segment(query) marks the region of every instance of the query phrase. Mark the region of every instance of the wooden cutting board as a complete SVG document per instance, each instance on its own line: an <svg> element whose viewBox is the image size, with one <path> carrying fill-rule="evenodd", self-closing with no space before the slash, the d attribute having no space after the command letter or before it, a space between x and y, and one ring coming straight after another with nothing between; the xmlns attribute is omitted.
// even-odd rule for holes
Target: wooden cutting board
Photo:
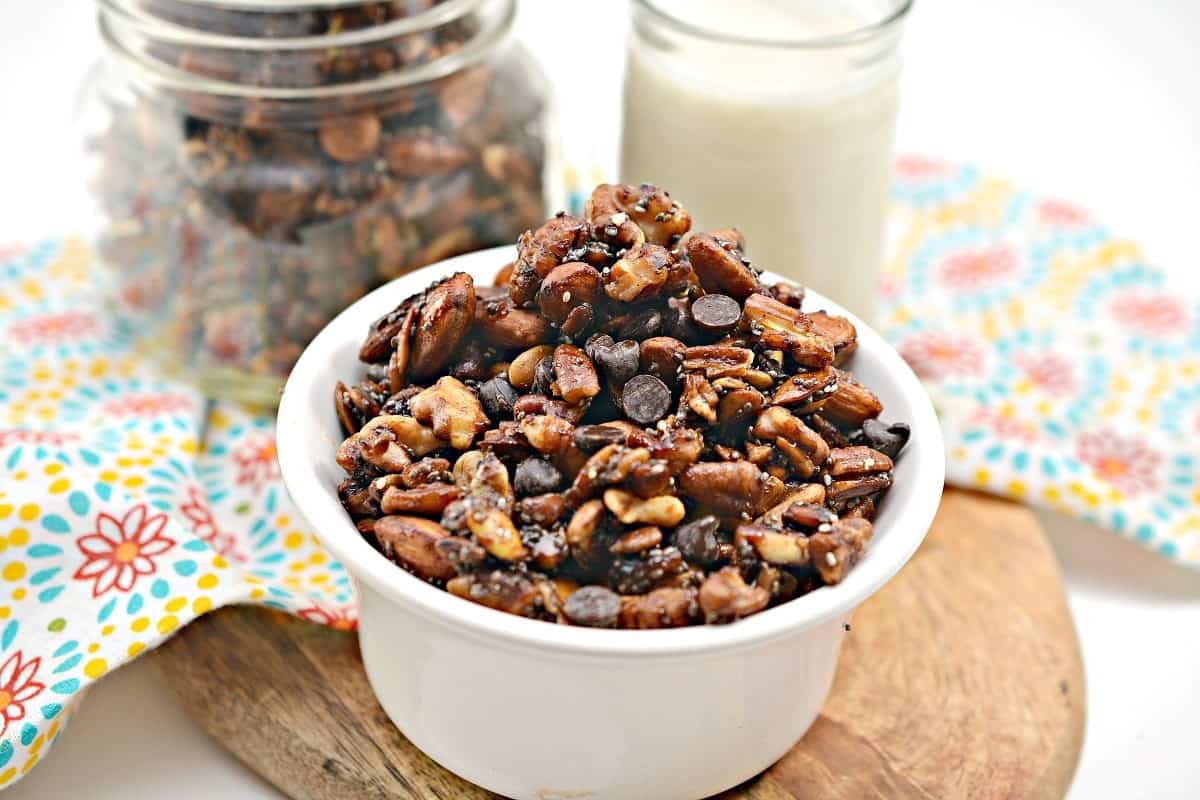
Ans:
<svg viewBox="0 0 1200 800"><path fill-rule="evenodd" d="M856 612L843 648L833 691L815 725L787 756L762 775L720 796L731 800L1013 798L1062 798L1075 770L1084 731L1085 687L1079 648L1057 565L1033 514L1015 504L977 494L947 490L929 538L900 574ZM423 755L390 723L370 691L353 634L335 632L259 607L236 607L218 611L191 624L152 656L187 710L216 739L290 797L317 800L373 798L491 798L495 796L451 774Z"/></svg>

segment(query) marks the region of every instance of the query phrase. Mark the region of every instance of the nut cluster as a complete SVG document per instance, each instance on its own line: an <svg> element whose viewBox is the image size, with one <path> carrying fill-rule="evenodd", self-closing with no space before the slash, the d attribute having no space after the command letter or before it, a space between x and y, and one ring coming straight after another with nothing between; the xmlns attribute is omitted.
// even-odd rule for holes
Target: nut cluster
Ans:
<svg viewBox="0 0 1200 800"><path fill-rule="evenodd" d="M114 290L140 330L154 328L145 338L169 344L171 365L209 372L233 369L273 379L286 374L304 346L339 309L384 281L455 254L508 242L543 217L548 124L543 85L517 51L500 49L461 68L445 63L474 37L478 23L467 14L431 29L375 42L370 49L342 47L208 52L173 40L148 47L143 57L185 75L222 80L249 89L247 97L178 90L102 94L107 127L89 140L93 189L104 221L96 244L105 264L113 265ZM168 0L155 0L150 11L203 30L237 34L247 27L261 37L333 35L353 28L387 24L402 15L427 10L433 2L376 3L310 11L254 12ZM303 94L309 87L369 80L374 74L439 64L438 78L398 88L364 90L333 101ZM284 101L253 96L257 87L296 89L300 99Z"/></svg>
<svg viewBox="0 0 1200 800"><path fill-rule="evenodd" d="M908 425L880 423L880 399L843 368L856 347L856 329L846 318L801 310L803 292L788 284L762 285L737 231L691 232L688 211L655 186L600 185L580 217L560 214L519 238L516 260L501 270L494 287L477 286L467 273L454 274L404 302L373 324L359 354L368 374L357 386L337 385L333 400L347 437L336 454L347 475L338 493L362 534L400 567L457 595L513 614L592 627L653 628L729 622L840 580L868 547L877 502L892 484L893 460L908 440Z"/></svg>

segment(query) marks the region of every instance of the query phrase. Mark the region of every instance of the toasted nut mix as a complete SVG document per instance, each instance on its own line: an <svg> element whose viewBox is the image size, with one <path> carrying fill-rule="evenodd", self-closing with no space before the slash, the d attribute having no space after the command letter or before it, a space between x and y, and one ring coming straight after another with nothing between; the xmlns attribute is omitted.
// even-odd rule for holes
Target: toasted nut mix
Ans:
<svg viewBox="0 0 1200 800"><path fill-rule="evenodd" d="M786 285L762 286L733 233L688 234L688 213L657 188L605 185L594 192L584 219L561 215L520 239L516 260L498 288L480 287L461 273L406 301L371 327L361 352L376 368L358 385L337 384L334 407L348 436L335 455L346 474L338 495L363 534L403 568L464 598L510 613L588 627L657 628L733 621L842 579L867 548L877 505L892 483L896 457L910 436L906 424L879 422L879 399L845 370L858 336L849 320L801 310L802 292Z"/></svg>

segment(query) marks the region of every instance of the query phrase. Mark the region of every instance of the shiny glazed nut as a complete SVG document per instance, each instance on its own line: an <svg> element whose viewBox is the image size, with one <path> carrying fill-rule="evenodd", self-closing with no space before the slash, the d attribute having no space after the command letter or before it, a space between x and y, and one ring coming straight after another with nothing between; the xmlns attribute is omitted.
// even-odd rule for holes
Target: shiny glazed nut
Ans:
<svg viewBox="0 0 1200 800"><path fill-rule="evenodd" d="M709 380L725 377L738 377L746 375L754 360L754 352L748 348L720 345L706 345L686 348L682 366L685 371L703 371Z"/></svg>
<svg viewBox="0 0 1200 800"><path fill-rule="evenodd" d="M476 303L475 323L486 340L499 347L507 349L524 349L545 343L549 329L549 323L543 316L530 311L515 307L512 300L506 298L499 300L492 300Z"/></svg>
<svg viewBox="0 0 1200 800"><path fill-rule="evenodd" d="M460 381L450 376L443 376L431 387L422 391L411 400L411 407L415 418L420 422L429 424L438 438L448 441L454 448L462 450L470 447L476 435L487 429L490 423L476 394Z"/></svg>
<svg viewBox="0 0 1200 800"><path fill-rule="evenodd" d="M757 612L766 607L770 600L769 592L758 586L747 585L735 567L725 567L717 572L709 575L701 586L698 595L698 601L706 621L711 624L728 623Z"/></svg>
<svg viewBox="0 0 1200 800"><path fill-rule="evenodd" d="M732 461L728 462L700 462L689 467L679 476L679 485L682 492L690 498L720 514L753 516L759 514L779 502L786 490L782 482L762 471L756 466L747 461Z"/></svg>
<svg viewBox="0 0 1200 800"><path fill-rule="evenodd" d="M518 256L514 265L508 288L513 301L518 305L525 305L533 300L544 278L565 259L567 253L585 241L588 228L586 223L577 217L563 214L550 219L535 231L523 234L518 242Z"/></svg>
<svg viewBox="0 0 1200 800"><path fill-rule="evenodd" d="M511 361L508 370L508 382L517 389L526 390L533 384L535 367L542 359L552 356L555 349L553 345L544 344L532 347L524 351Z"/></svg>
<svg viewBox="0 0 1200 800"><path fill-rule="evenodd" d="M702 419L709 423L715 423L717 419L717 407L720 401L720 397L707 379L698 374L690 373L684 377L684 388L682 396L682 401L685 407L689 409Z"/></svg>
<svg viewBox="0 0 1200 800"><path fill-rule="evenodd" d="M604 492L604 505L624 524L652 525L666 527L672 527L682 520L686 512L684 505L678 498L666 495L643 499L629 492L619 489L609 489Z"/></svg>
<svg viewBox="0 0 1200 800"><path fill-rule="evenodd" d="M890 472L893 467L893 462L889 457L868 447L862 446L856 446L830 450L827 468L828 473L836 478L848 476L859 476L882 472Z"/></svg>
<svg viewBox="0 0 1200 800"><path fill-rule="evenodd" d="M573 345L565 344L557 346L553 353L553 360L555 377L554 390L567 403L576 404L593 397L601 391L597 374L591 362L583 351Z"/></svg>
<svg viewBox="0 0 1200 800"><path fill-rule="evenodd" d="M435 483L410 489L402 489L398 487L388 487L384 492L380 504L384 514L415 514L440 515L448 505L460 497L460 489L453 484Z"/></svg>
<svg viewBox="0 0 1200 800"><path fill-rule="evenodd" d="M621 597L621 610L619 616L619 624L620 628L639 629L652 629L688 626L700 615L695 590L672 587L663 587L643 595L627 596Z"/></svg>
<svg viewBox="0 0 1200 800"><path fill-rule="evenodd" d="M728 250L711 234L700 233L689 237L685 245L686 254L705 292L725 294L738 302L743 302L760 289L758 276L748 262L741 258L739 253Z"/></svg>
<svg viewBox="0 0 1200 800"><path fill-rule="evenodd" d="M882 404L876 395L847 372L836 370L837 380L837 390L829 396L822 408L822 415L835 422L852 427L862 426L866 420L877 417L882 411Z"/></svg>
<svg viewBox="0 0 1200 800"><path fill-rule="evenodd" d="M780 406L770 406L762 411L755 423L753 433L761 439L770 440L781 438L800 447L810 456L816 465L824 464L829 456L830 448L820 436L805 425L803 421Z"/></svg>
<svg viewBox="0 0 1200 800"><path fill-rule="evenodd" d="M519 429L531 446L541 453L551 455L564 452L571 446L574 427L570 422L561 418L548 415L531 415L521 419Z"/></svg>
<svg viewBox="0 0 1200 800"><path fill-rule="evenodd" d="M844 364L854 352L857 346L857 331L853 324L844 317L833 316L824 311L817 311L808 315L814 331L830 342L834 348L834 364L840 366Z"/></svg>
<svg viewBox="0 0 1200 800"><path fill-rule="evenodd" d="M529 554L523 544L522 539L509 516L497 508L469 510L466 517L467 524L471 532L483 547L493 556L503 561L519 561L527 559Z"/></svg>
<svg viewBox="0 0 1200 800"><path fill-rule="evenodd" d="M641 344L639 354L641 371L658 378L670 388L678 387L679 375L687 347L680 340L667 336L658 336L646 339Z"/></svg>
<svg viewBox="0 0 1200 800"><path fill-rule="evenodd" d="M755 524L738 525L735 535L735 544L744 542L754 548L762 560L770 564L782 566L799 566L808 564L810 560L808 541L804 536Z"/></svg>
<svg viewBox="0 0 1200 800"><path fill-rule="evenodd" d="M493 570L489 572L476 572L456 577L448 581L446 587L450 593L497 610L522 616L533 616L538 607L540 596L533 581L518 573L506 570Z"/></svg>
<svg viewBox="0 0 1200 800"><path fill-rule="evenodd" d="M642 244L630 250L610 268L605 279L604 288L608 297L617 302L629 303L644 300L657 294L666 283L673 260L670 253L666 248L652 244Z"/></svg>
<svg viewBox="0 0 1200 800"><path fill-rule="evenodd" d="M565 321L572 310L583 304L592 302L599 292L602 281L599 271L587 264L580 262L571 262L554 267L542 280L537 295L537 303L542 314L551 321L561 325Z"/></svg>
<svg viewBox="0 0 1200 800"><path fill-rule="evenodd" d="M645 526L627 532L621 535L609 548L610 553L618 555L629 555L644 552L660 545L663 538L661 529L656 526Z"/></svg>
<svg viewBox="0 0 1200 800"><path fill-rule="evenodd" d="M448 532L441 526L429 519L413 516L386 516L374 521L373 533L383 554L425 580L444 580L454 577L456 571L453 564L436 546L439 541L449 536Z"/></svg>
<svg viewBox="0 0 1200 800"><path fill-rule="evenodd" d="M783 304L766 295L756 294L746 299L743 312L742 327L769 349L787 351L797 363L816 370L833 362L834 345L814 330L811 320L806 314Z"/></svg>
<svg viewBox="0 0 1200 800"><path fill-rule="evenodd" d="M409 359L409 370L413 377L420 378L428 377L441 369L471 326L475 312L476 299L473 281L467 273L457 273L429 290L415 322L412 334L412 349Z"/></svg>

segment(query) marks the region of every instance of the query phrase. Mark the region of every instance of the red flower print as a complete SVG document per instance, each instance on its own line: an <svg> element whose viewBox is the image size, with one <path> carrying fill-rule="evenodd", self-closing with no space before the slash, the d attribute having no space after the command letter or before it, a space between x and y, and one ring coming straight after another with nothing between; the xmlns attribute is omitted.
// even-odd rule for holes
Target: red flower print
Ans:
<svg viewBox="0 0 1200 800"><path fill-rule="evenodd" d="M194 401L186 394L175 392L129 394L107 401L103 407L106 412L113 415L148 418L192 410Z"/></svg>
<svg viewBox="0 0 1200 800"><path fill-rule="evenodd" d="M191 523L193 535L209 544L218 554L239 562L245 562L246 556L237 551L237 537L232 533L221 531L217 522L205 498L196 486L189 486L187 500L179 506L180 513Z"/></svg>
<svg viewBox="0 0 1200 800"><path fill-rule="evenodd" d="M918 376L925 379L938 380L957 375L978 375L982 373L987 353L982 344L964 335L941 331L927 331L913 336L900 344L899 352Z"/></svg>
<svg viewBox="0 0 1200 800"><path fill-rule="evenodd" d="M1158 471L1163 458L1159 453L1148 448L1140 438L1132 436L1123 436L1110 429L1081 434L1076 443L1077 456L1081 462L1090 467L1094 475L1131 496L1158 488Z"/></svg>
<svg viewBox="0 0 1200 800"><path fill-rule="evenodd" d="M22 653L18 649L0 667L0 714L3 718L0 722L0 737L4 734L10 722L25 718L25 705L45 688L45 684L34 680L40 667L41 657L24 660Z"/></svg>
<svg viewBox="0 0 1200 800"><path fill-rule="evenodd" d="M123 592L130 591L139 577L155 573L153 557L161 555L175 545L176 541L161 535L168 519L164 513L150 515L146 504L140 504L132 508L120 521L104 512L98 514L95 531L78 539L76 545L86 559L73 576L77 580L93 580L93 596L98 597L114 588Z"/></svg>
<svg viewBox="0 0 1200 800"><path fill-rule="evenodd" d="M28 251L25 245L13 243L8 243L0 246L0 263L23 256Z"/></svg>
<svg viewBox="0 0 1200 800"><path fill-rule="evenodd" d="M904 283L896 275L885 274L880 277L879 286L880 296L884 299L890 301L895 299L900 296L904 289Z"/></svg>
<svg viewBox="0 0 1200 800"><path fill-rule="evenodd" d="M318 605L314 605L309 607L298 610L297 613L302 619L339 630L355 630L357 626L357 620L351 607L345 607L338 609L327 609Z"/></svg>
<svg viewBox="0 0 1200 800"><path fill-rule="evenodd" d="M1037 388L1052 396L1061 396L1070 395L1076 388L1073 363L1067 358L1056 353L1047 352L1038 354L1018 353L1014 358L1014 362Z"/></svg>
<svg viewBox="0 0 1200 800"><path fill-rule="evenodd" d="M261 435L252 435L247 437L241 446L231 455L237 467L236 484L241 485L249 485L256 491L261 490L265 484L280 477L279 468L276 453L276 441L273 436Z"/></svg>
<svg viewBox="0 0 1200 800"><path fill-rule="evenodd" d="M1113 300L1109 308L1110 315L1121 325L1137 333L1155 338L1165 338L1175 334L1185 332L1189 323L1187 308L1181 300L1174 296L1166 293L1155 293L1142 290L1131 290Z"/></svg>
<svg viewBox="0 0 1200 800"><path fill-rule="evenodd" d="M1042 222L1049 225L1067 227L1079 226L1088 222L1088 217L1081 209L1067 202L1052 199L1041 201L1037 207L1037 215Z"/></svg>
<svg viewBox="0 0 1200 800"><path fill-rule="evenodd" d="M895 162L895 172L898 177L909 179L935 178L945 174L950 170L949 165L941 161L917 155L900 155Z"/></svg>
<svg viewBox="0 0 1200 800"><path fill-rule="evenodd" d="M17 429L10 430L0 430L0 448L11 445L20 444L39 444L60 447L66 444L79 441L81 437L77 434Z"/></svg>
<svg viewBox="0 0 1200 800"><path fill-rule="evenodd" d="M79 340L95 333L100 328L94 315L75 310L35 316L16 323L9 328L9 332L14 340L25 344L56 343Z"/></svg>
<svg viewBox="0 0 1200 800"><path fill-rule="evenodd" d="M987 428L997 439L1020 442L1026 445L1032 445L1037 441L1038 435L1036 427L1029 423L1022 420L1000 414L989 409L983 408L973 415L972 422Z"/></svg>
<svg viewBox="0 0 1200 800"><path fill-rule="evenodd" d="M948 288L960 292L972 292L1003 282L1019 272L1020 260L1015 250L1011 247L1002 245L988 247L954 253L943 260L938 272L941 283Z"/></svg>

